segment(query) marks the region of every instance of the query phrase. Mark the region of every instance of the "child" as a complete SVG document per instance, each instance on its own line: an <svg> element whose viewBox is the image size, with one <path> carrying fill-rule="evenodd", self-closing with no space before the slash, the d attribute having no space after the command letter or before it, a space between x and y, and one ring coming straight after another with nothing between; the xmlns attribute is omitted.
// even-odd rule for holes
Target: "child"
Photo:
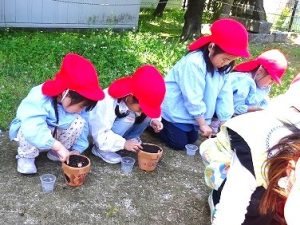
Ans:
<svg viewBox="0 0 300 225"><path fill-rule="evenodd" d="M116 152L123 149L128 151L137 152L141 147L140 136L149 125L153 128L155 132L159 132L163 127L160 120L161 106L165 93L165 83L160 73L154 66L148 65L140 66L131 76L126 76L116 80L104 91L106 95L104 100L97 103L96 107L90 112L89 122L91 134L95 145L92 150L92 154L99 157L108 163L114 164L121 162L121 156Z"/></svg>
<svg viewBox="0 0 300 225"><path fill-rule="evenodd" d="M300 154L300 141L299 137L300 131L300 104L299 100L300 90L300 81L292 83L288 91L273 103L272 107L265 110L246 114L233 118L225 123L222 127L216 138L209 139L202 143L200 147L200 153L206 165L205 174L205 179L208 185L214 189L212 193L209 197L209 204L211 208L213 223L214 225L223 224L249 224L253 225L258 224L284 224L277 221L282 221L284 199L281 194L283 192L277 187L284 187L282 183L284 179L278 180L290 174L282 172L288 168L288 161L293 158L296 162ZM266 160L275 162L274 165L264 163ZM261 201L263 195L263 199L269 199L267 205L264 200Z"/></svg>
<svg viewBox="0 0 300 225"><path fill-rule="evenodd" d="M96 70L90 61L76 54L70 53L64 57L60 70L53 80L48 80L42 84L31 89L27 96L21 103L18 108L16 118L12 121L9 132L10 139L18 141L17 171L23 174L33 174L37 172L35 164L35 158L43 151L48 151L47 155L49 159L53 160L68 161L70 153L81 154L88 146L88 134L87 111L91 110L96 104L98 100L104 99L104 94L98 82L98 78Z"/></svg>
<svg viewBox="0 0 300 225"><path fill-rule="evenodd" d="M164 128L160 134L161 139L167 143L171 148L178 149L183 149L186 144L195 142L198 138L198 129L204 137L210 137L212 133L210 125L212 117L215 113L220 121L224 122L230 118L233 114L232 89L231 91L230 82L227 81L228 73L232 69L233 61L239 57L247 57L250 55L248 51L248 35L246 30L243 25L236 21L231 19L220 19L212 24L211 29L211 35L207 36L201 37L190 45L188 54L178 61L165 78L167 92L162 108L162 113Z"/></svg>
<svg viewBox="0 0 300 225"><path fill-rule="evenodd" d="M284 55L277 49L273 49L265 52L260 55L256 58L247 62L242 63L238 65L234 68L234 72L229 75L233 91L234 107L234 113L237 115L242 114L247 112L251 112L267 108L268 102L268 95L270 91L272 84L275 83L280 84L285 72L287 68L287 61Z"/></svg>

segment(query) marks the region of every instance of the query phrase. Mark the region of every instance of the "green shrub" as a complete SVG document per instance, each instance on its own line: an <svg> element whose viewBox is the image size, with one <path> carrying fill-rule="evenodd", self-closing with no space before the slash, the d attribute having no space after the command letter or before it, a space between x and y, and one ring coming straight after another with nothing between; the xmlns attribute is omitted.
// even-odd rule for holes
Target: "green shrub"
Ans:
<svg viewBox="0 0 300 225"><path fill-rule="evenodd" d="M273 25L275 29L279 30L284 31L287 29L288 24L292 11L293 10L289 7L285 7L282 11L279 17L276 21L274 25Z"/></svg>

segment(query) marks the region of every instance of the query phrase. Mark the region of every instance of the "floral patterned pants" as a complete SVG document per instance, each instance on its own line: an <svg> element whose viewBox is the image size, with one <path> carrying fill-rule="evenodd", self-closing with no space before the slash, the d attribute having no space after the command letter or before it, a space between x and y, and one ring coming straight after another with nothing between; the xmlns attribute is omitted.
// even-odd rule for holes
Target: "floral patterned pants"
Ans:
<svg viewBox="0 0 300 225"><path fill-rule="evenodd" d="M85 124L86 123L84 119L80 116L78 116L71 124L67 129L57 129L57 133L55 139L59 141L64 145L66 149L71 149L71 148L75 142L82 132ZM23 133L20 128L17 136L19 148L18 146L18 153L17 157L20 158L34 158L38 156L39 152L52 150L51 149L45 150L41 150L30 144L25 138ZM54 128L48 128L53 132Z"/></svg>

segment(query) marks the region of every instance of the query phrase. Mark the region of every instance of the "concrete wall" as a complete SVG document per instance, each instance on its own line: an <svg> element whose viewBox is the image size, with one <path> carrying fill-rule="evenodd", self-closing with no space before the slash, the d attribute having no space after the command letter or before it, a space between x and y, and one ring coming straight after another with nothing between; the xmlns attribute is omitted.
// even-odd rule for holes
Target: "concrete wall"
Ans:
<svg viewBox="0 0 300 225"><path fill-rule="evenodd" d="M156 8L157 4L158 4L159 0L141 0L141 7L144 8ZM182 2L184 1L181 0L168 0L167 6L165 7L170 8L180 8L182 6Z"/></svg>
<svg viewBox="0 0 300 225"><path fill-rule="evenodd" d="M140 7L140 0L60 0L0 0L0 27L29 27L52 28L101 28L105 27L116 28L133 28L137 27Z"/></svg>

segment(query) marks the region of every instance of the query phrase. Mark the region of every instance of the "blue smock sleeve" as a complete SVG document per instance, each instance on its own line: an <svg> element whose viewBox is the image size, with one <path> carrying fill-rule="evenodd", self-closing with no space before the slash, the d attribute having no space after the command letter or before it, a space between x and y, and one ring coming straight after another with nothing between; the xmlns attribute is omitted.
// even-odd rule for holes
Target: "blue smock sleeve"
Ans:
<svg viewBox="0 0 300 225"><path fill-rule="evenodd" d="M266 99L265 99L261 101L259 105L259 107L263 109L267 108L268 104L268 100Z"/></svg>
<svg viewBox="0 0 300 225"><path fill-rule="evenodd" d="M256 92L257 98L257 106L263 109L265 109L268 105L269 95L270 89L271 91L271 86L263 88L257 88Z"/></svg>
<svg viewBox="0 0 300 225"><path fill-rule="evenodd" d="M17 111L17 116L21 122L21 126L20 128L22 131L26 140L32 145L42 150L51 149L55 140L52 136L51 131L48 127L46 120L48 113L49 115L47 104L51 104L49 97L43 96L39 93L37 93L36 89L32 89L28 95L21 103Z"/></svg>
<svg viewBox="0 0 300 225"><path fill-rule="evenodd" d="M232 116L234 112L233 99L233 94L231 85L231 81L226 77L222 88L221 89L217 98L216 107L216 113L219 120L223 122L229 120Z"/></svg>
<svg viewBox="0 0 300 225"><path fill-rule="evenodd" d="M181 80L177 80L180 89L184 100L184 105L187 110L189 114L196 118L203 116L206 111L206 106L203 100L205 85L205 71L203 63L199 63L199 59L194 57L187 57L185 63L180 67L181 72L179 78Z"/></svg>
<svg viewBox="0 0 300 225"><path fill-rule="evenodd" d="M238 76L235 75L231 77L231 82L233 95L234 109L234 113L237 114L243 114L247 112L248 112L248 107L251 105L255 105L256 103L256 85L253 79L246 75L242 75Z"/></svg>

